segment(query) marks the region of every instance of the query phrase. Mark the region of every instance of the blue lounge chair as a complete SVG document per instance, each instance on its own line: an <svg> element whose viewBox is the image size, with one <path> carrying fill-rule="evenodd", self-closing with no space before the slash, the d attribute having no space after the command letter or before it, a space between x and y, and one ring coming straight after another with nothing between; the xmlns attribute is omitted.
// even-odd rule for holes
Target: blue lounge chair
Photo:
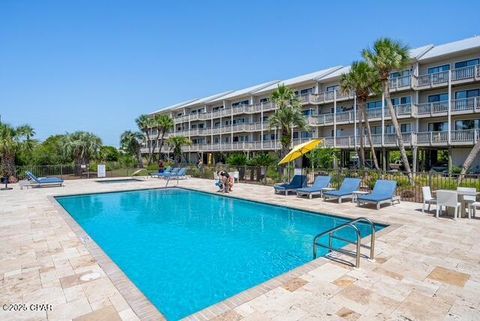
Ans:
<svg viewBox="0 0 480 321"><path fill-rule="evenodd" d="M323 192L323 196L325 200L328 199L338 199L338 203L341 203L343 198L352 198L353 194L353 192L358 190L360 186L361 180L362 179L356 178L345 178L342 183L342 184L338 190L328 191Z"/></svg>
<svg viewBox="0 0 480 321"><path fill-rule="evenodd" d="M307 186L307 179L305 175L295 175L290 183L284 184L275 185L274 188L274 192L277 193L285 193L286 196L290 191L294 191L300 188L303 188Z"/></svg>
<svg viewBox="0 0 480 321"><path fill-rule="evenodd" d="M301 188L296 190L298 198L304 195L308 195L310 199L311 199L313 195L322 195L322 190L330 185L331 180L331 176L317 176L314 181L313 185L310 187Z"/></svg>
<svg viewBox="0 0 480 321"><path fill-rule="evenodd" d="M161 173L159 173L154 177L162 178L166 178L172 175L176 175L180 170L180 168L174 168L168 171L165 171Z"/></svg>
<svg viewBox="0 0 480 321"><path fill-rule="evenodd" d="M150 173L150 177L158 177L165 174L166 173L167 173L171 172L172 168L168 167L169 168L164 169L161 173L160 170L156 172Z"/></svg>
<svg viewBox="0 0 480 321"><path fill-rule="evenodd" d="M28 170L26 173L27 178L29 182L28 186L38 187L47 186L62 186L64 182L64 180L60 178L56 177L37 177L32 173Z"/></svg>
<svg viewBox="0 0 480 321"><path fill-rule="evenodd" d="M177 172L168 174L165 176L164 177L168 179L177 179L177 180L181 179L185 179L187 178L186 174L187 170L187 168L180 168Z"/></svg>
<svg viewBox="0 0 480 321"><path fill-rule="evenodd" d="M393 202L396 201L400 202L399 198L396 195L397 182L392 180L377 180L374 187L373 191L369 194L363 195L359 195L357 198L357 203L359 207L362 204L368 203L372 203L377 205L377 209L380 209L380 205L384 203L389 203L393 205Z"/></svg>

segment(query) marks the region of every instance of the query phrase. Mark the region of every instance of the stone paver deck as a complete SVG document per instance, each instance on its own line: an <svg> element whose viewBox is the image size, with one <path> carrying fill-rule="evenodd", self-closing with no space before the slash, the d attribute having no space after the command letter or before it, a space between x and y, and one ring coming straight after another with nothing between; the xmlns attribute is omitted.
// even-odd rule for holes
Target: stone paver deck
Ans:
<svg viewBox="0 0 480 321"><path fill-rule="evenodd" d="M376 210L372 207L357 208L353 203L340 204L273 194L271 187L241 184L237 184L232 196L302 209L354 218L363 216L392 225L378 235L376 245L376 260L372 262L362 259L360 268L356 269L321 258L209 308L190 316L191 320L350 320L480 320L480 223L480 219L436 219L430 214L421 214L420 204L406 202ZM74 320L78 321L105 320L161 320L162 316L68 215L58 208L50 196L143 188L163 187L165 183L154 178L125 184L99 184L92 180L67 181L64 187L21 190L16 185L14 191L0 191L0 320ZM181 182L180 186L211 192L215 189L211 180L191 179ZM16 308L21 311L4 311L5 308ZM51 304L45 306L31 304Z"/></svg>

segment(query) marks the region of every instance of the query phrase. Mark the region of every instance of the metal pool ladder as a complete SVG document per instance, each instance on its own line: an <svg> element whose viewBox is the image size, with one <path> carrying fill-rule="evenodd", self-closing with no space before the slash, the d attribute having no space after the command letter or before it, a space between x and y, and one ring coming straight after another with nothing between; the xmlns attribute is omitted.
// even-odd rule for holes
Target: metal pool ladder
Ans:
<svg viewBox="0 0 480 321"><path fill-rule="evenodd" d="M351 256L355 256L356 260L355 266L357 269L360 265L360 259L362 256L374 261L375 235L375 224L369 219L364 217L360 217L352 221L348 222L316 235L313 241L313 259L317 258L317 248L318 246L329 249L329 253L334 252L345 254ZM364 222L370 225L372 230L371 237L370 246L362 245L361 242L362 236L360 230L355 224L360 222ZM335 232L348 228L353 229L356 235L356 240L352 241L335 235ZM351 244L355 244L357 250L353 251L333 247L333 239L340 240ZM370 248L370 253L369 257L361 254L361 247ZM319 238L328 235L328 245L323 244L319 242ZM336 259L344 263L349 263L344 260Z"/></svg>

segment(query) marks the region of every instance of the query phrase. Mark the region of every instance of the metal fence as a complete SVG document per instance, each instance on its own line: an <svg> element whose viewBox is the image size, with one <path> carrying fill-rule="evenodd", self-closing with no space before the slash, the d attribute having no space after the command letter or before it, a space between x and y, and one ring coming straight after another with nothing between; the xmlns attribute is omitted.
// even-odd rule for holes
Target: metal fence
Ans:
<svg viewBox="0 0 480 321"><path fill-rule="evenodd" d="M16 175L19 180L24 179L26 171L30 171L37 177L55 176L67 180L76 179L97 178L97 169L95 165L88 165L83 168L72 164L64 164L60 165L34 165L16 166ZM119 163L111 162L106 164L106 177L126 177L131 176L136 173L145 175L149 172L146 170L139 172L141 169L137 167L130 167Z"/></svg>
<svg viewBox="0 0 480 321"><path fill-rule="evenodd" d="M455 190L458 186L465 187L473 187L480 191L480 175L476 174L470 174L464 177L460 185L457 183L458 175L432 172L418 172L413 174L413 184L411 184L406 174L401 172L384 172L372 170L329 169L313 168L304 168L302 171L304 175L307 175L309 183L312 183L315 177L319 175L328 175L332 177L332 187L339 188L344 178L349 177L354 177L361 178L361 190L372 190L377 180L382 179L393 180L397 181L397 194L403 201L423 202L422 187L429 186L432 191L442 189ZM280 172L277 167L261 167L241 166L235 167L223 165L215 167L191 168L189 174L196 177L209 178L213 179L216 171L220 169L224 169L230 172L238 171L240 182L270 185L280 182L286 182L290 180L293 175L293 169Z"/></svg>
<svg viewBox="0 0 480 321"><path fill-rule="evenodd" d="M345 177L357 177L362 179L361 189L371 190L378 179L396 180L398 185L397 193L403 201L423 202L422 186L428 186L433 190L444 189L455 190L458 186L467 187L473 187L480 191L480 175L468 174L462 181L460 185L457 184L458 175L430 172L418 172L413 174L413 184L411 184L406 174L401 172L384 172L372 170L364 170L308 168L303 168L303 174L307 175L309 183L313 182L315 176L322 175L328 175L332 177L332 186L338 188ZM196 167L190 164L176 165L188 167L188 174L194 177L214 179L217 171L221 169L231 172L238 172L240 182L254 184L273 185L277 183L289 181L293 175L293 168L280 169L276 166L234 166L224 165ZM83 169L70 164L65 165L41 165L21 166L17 167L17 179L25 179L25 172L30 171L38 177L55 176L65 179L97 178L96 166L88 166ZM128 177L134 175L146 175L157 170L140 169L136 167L130 167L117 163L106 163L106 177Z"/></svg>

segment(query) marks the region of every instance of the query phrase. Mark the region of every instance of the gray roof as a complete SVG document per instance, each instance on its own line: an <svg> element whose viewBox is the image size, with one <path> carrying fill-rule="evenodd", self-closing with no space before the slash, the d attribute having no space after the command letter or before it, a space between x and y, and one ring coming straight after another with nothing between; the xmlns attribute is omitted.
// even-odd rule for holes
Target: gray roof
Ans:
<svg viewBox="0 0 480 321"><path fill-rule="evenodd" d="M339 77L343 74L345 74L349 72L351 68L351 66L346 66L338 69L333 72L326 75L322 77L315 79L318 81L322 81L326 80L335 79Z"/></svg>
<svg viewBox="0 0 480 321"><path fill-rule="evenodd" d="M480 36L476 36L458 41L448 43L441 45L435 46L420 57L420 61L424 60L438 57L454 53L458 53L464 51L480 48Z"/></svg>
<svg viewBox="0 0 480 321"><path fill-rule="evenodd" d="M274 84L278 84L279 80L274 80L276 81L271 81L249 87L243 89L237 90L218 98L211 100L211 102L213 102L223 100L228 100L232 98L235 98L253 94L265 88Z"/></svg>
<svg viewBox="0 0 480 321"><path fill-rule="evenodd" d="M263 89L258 91L257 93L261 93L266 92L273 90L277 88L278 84L281 84L286 85L286 86L294 84L298 84L309 81L316 81L320 78L329 74L343 67L341 66L336 66L307 74L284 80L281 81L277 84L271 85Z"/></svg>
<svg viewBox="0 0 480 321"><path fill-rule="evenodd" d="M175 109L198 100L199 99L192 99L179 103L169 106L160 108L160 109L149 114L151 115L171 109Z"/></svg>
<svg viewBox="0 0 480 321"><path fill-rule="evenodd" d="M180 107L188 107L198 105L202 105L222 97L222 100L225 95L226 95L233 92L234 91L228 91L212 95L202 98L198 99L186 104L185 104Z"/></svg>

